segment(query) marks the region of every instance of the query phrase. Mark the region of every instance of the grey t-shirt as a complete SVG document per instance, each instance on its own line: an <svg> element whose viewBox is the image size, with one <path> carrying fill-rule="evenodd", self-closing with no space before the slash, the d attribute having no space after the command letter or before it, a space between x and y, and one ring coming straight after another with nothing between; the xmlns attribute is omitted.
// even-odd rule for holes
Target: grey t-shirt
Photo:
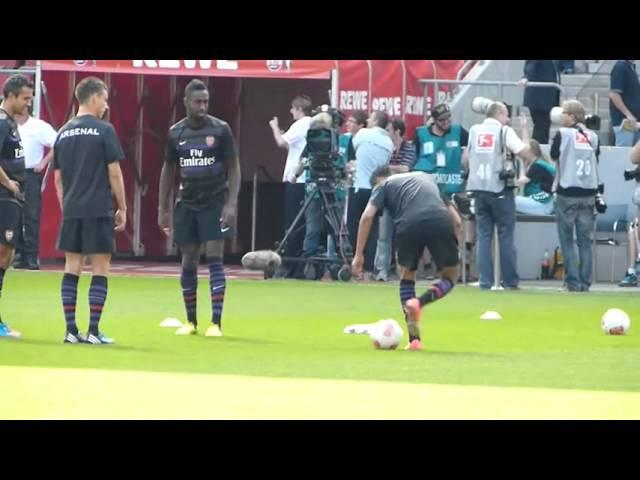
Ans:
<svg viewBox="0 0 640 480"><path fill-rule="evenodd" d="M430 220L448 217L448 211L442 199L438 188L431 176L423 172L411 172L391 176L381 184L373 189L369 202L379 210L387 209L393 218L396 232L401 233L410 228Z"/></svg>

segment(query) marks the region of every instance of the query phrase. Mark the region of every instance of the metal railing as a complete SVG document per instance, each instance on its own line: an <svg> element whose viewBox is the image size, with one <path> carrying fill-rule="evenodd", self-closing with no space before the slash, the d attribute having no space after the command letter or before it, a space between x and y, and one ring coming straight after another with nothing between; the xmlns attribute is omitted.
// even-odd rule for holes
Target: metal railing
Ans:
<svg viewBox="0 0 640 480"><path fill-rule="evenodd" d="M419 83L424 85L424 93L425 105L428 105L428 89L429 85L434 85L434 103L438 101L439 88L440 84L451 85L489 86L498 86L498 99L502 98L504 87L515 87L522 88L531 87L535 88L548 87L559 89L561 96L564 92L564 88L560 84L553 82L529 82L525 85L522 85L518 82L513 81L481 80L455 80L433 79L419 79ZM424 120L426 124L428 119L428 111L425 107Z"/></svg>
<svg viewBox="0 0 640 480"><path fill-rule="evenodd" d="M456 80L461 80L475 65L480 60L466 60L463 65L458 72L456 76Z"/></svg>

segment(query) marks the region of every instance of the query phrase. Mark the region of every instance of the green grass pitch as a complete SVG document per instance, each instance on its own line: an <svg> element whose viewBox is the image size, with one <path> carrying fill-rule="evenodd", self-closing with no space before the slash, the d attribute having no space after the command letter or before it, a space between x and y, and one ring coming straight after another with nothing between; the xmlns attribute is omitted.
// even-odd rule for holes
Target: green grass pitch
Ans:
<svg viewBox="0 0 640 480"><path fill-rule="evenodd" d="M236 280L228 281L223 318L224 338L207 338L202 335L210 320L208 279L200 279L198 291L198 313L201 335L190 337L175 337L173 329L158 327L165 317L185 318L178 278L111 277L101 329L118 343L112 346L63 345L64 321L59 297L60 273L11 272L7 273L0 309L4 320L24 334L22 340L0 340L0 365L117 370L225 374L245 376L361 380L457 385L474 385L640 392L640 300L636 294L620 293L569 294L550 291L483 292L467 287L456 287L449 296L423 310L423 352L375 351L366 336L344 335L341 330L348 324L373 322L383 318L395 318L404 326L400 312L397 284L356 284L352 283ZM607 336L600 330L600 318L606 309L616 307L625 310L632 318L632 328L627 336ZM85 331L88 323L87 289L89 276L82 276L78 293L78 324ZM478 317L487 310L500 311L503 321L483 321ZM418 291L424 289L425 282L418 282Z"/></svg>

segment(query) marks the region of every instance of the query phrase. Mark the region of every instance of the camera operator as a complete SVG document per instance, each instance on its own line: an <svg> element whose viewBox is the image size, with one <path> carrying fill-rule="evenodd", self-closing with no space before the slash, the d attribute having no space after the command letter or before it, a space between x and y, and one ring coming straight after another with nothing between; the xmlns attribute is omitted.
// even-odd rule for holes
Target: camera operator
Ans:
<svg viewBox="0 0 640 480"><path fill-rule="evenodd" d="M306 147L301 157L301 161L295 173L296 178L306 174L306 197L314 196L305 212L306 231L304 239L302 257L310 257L317 254L319 249L323 223L322 208L322 202L318 188L318 183L313 170L314 160L314 155L318 156L318 152L314 151L315 147L312 138L315 132L319 130L329 130L331 135L335 135L334 142L338 146L337 132L334 127L334 120L331 114L326 112L320 112L313 116L310 123ZM346 190L341 181L344 177L345 159L338 151L334 158L330 158L330 153L326 158L333 162L333 166L320 173L326 173L329 179L328 190L335 192L335 198L339 211L343 212L346 195Z"/></svg>
<svg viewBox="0 0 640 480"><path fill-rule="evenodd" d="M639 230L640 212L640 143L637 143L630 152L630 159L636 169L624 172L624 178L628 181L635 180L635 188L633 196L633 202L637 208L637 214L629 229L628 236L628 269L623 279L618 285L622 287L637 286L638 282L637 278L640 273L640 234Z"/></svg>
<svg viewBox="0 0 640 480"><path fill-rule="evenodd" d="M360 218L368 203L372 189L370 181L370 177L377 168L389 164L394 150L393 143L388 132L385 130L389 120L387 113L380 111L373 111L367 122L367 128L363 128L354 136L353 143L356 155L356 168L353 188L349 197L348 216L348 223L349 233L352 245L356 244ZM365 259L364 268L365 272L373 273L378 233L378 223L376 219L365 248Z"/></svg>
<svg viewBox="0 0 640 480"><path fill-rule="evenodd" d="M558 184L556 192L555 207L559 239L564 262L566 287L570 292L588 292L592 281L592 248L591 241L595 223L594 206L603 214L595 199L598 194L598 161L600 150L597 134L584 125L585 115L584 106L577 100L564 101L562 105L561 127L553 139L549 156L558 163ZM575 228L579 256L579 266L575 256L573 234Z"/></svg>
<svg viewBox="0 0 640 480"><path fill-rule="evenodd" d="M490 102L482 110L486 111L486 118L483 123L472 126L470 130L468 148L463 154L463 163L469 172L467 190L473 194L475 201L478 247L478 267L480 275L480 289L491 289L494 276L491 250L494 225L497 225L500 248L500 260L504 288L518 289L519 278L516 269L516 250L513 242L516 219L514 194L515 182L515 171L513 155L517 155L527 162L534 161L533 155L527 145L529 139L527 130L523 130L523 141L509 125L509 111L506 105L500 102Z"/></svg>

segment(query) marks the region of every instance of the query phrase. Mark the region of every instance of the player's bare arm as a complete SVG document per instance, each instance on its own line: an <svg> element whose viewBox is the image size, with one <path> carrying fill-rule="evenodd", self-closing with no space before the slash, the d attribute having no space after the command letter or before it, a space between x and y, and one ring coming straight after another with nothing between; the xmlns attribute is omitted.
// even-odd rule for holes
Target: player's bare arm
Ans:
<svg viewBox="0 0 640 480"><path fill-rule="evenodd" d="M170 229L169 212L171 201L171 193L175 177L176 165L164 162L161 172L159 186L158 225L167 236L170 234Z"/></svg>
<svg viewBox="0 0 640 480"><path fill-rule="evenodd" d="M57 198L59 203L60 209L62 212L63 204L63 186L61 174L59 169L54 170L54 181L56 192Z"/></svg>
<svg viewBox="0 0 640 480"><path fill-rule="evenodd" d="M115 215L115 230L118 232L124 231L126 224L126 207L125 192L122 173L119 162L113 162L108 165L109 180L112 192L113 192L116 200L117 209Z"/></svg>
<svg viewBox="0 0 640 480"><path fill-rule="evenodd" d="M0 184L10 191L16 198L20 198L22 194L19 183L16 181L10 179L7 175L5 171L0 167Z"/></svg>
<svg viewBox="0 0 640 480"><path fill-rule="evenodd" d="M359 275L363 272L364 258L364 249L367 241L376 215L378 210L375 206L369 203L362 215L360 220L357 238L357 243L354 258L352 264L352 270L354 275Z"/></svg>
<svg viewBox="0 0 640 480"><path fill-rule="evenodd" d="M235 220L237 213L237 205L239 192L241 181L241 173L239 159L237 155L235 155L228 168L229 197L222 211L222 226L230 227L234 225Z"/></svg>

